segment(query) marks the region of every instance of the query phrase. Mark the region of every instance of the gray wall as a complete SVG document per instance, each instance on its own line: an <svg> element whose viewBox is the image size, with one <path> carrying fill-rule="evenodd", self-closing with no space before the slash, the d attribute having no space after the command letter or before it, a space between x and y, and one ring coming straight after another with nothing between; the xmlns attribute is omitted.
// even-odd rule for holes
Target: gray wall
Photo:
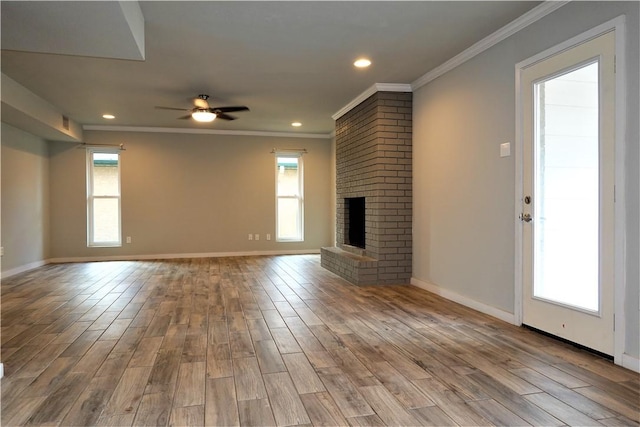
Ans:
<svg viewBox="0 0 640 427"><path fill-rule="evenodd" d="M1 193L2 197L1 216L1 244L6 252L2 258L2 271L3 275L24 267L33 266L46 260L49 256L49 178L48 149L46 141L2 122L1 129Z"/></svg>
<svg viewBox="0 0 640 427"><path fill-rule="evenodd" d="M65 143L52 143L50 156L51 184L51 258L56 258L217 253L267 251L293 251L316 250L332 243L330 216L331 192L329 187L331 144L329 139L314 139L153 133L131 133L89 131L84 134L86 144L126 144L121 159L122 218L123 244L122 248L86 248L86 151ZM305 241L292 243L275 242L275 156L269 152L274 148L306 148L309 153L304 155ZM260 234L260 241L248 241L248 233ZM132 237L132 244L124 244L126 235ZM266 241L266 233L272 234L272 241Z"/></svg>
<svg viewBox="0 0 640 427"><path fill-rule="evenodd" d="M637 358L639 354L639 246L639 153L638 102L639 2L572 2L416 91L414 98L414 278L431 283L484 304L510 313L514 312L515 248L515 157L499 158L499 143L515 141L515 64L568 39L622 14L627 14L627 112L628 128L626 148L627 257L626 298L626 353Z"/></svg>

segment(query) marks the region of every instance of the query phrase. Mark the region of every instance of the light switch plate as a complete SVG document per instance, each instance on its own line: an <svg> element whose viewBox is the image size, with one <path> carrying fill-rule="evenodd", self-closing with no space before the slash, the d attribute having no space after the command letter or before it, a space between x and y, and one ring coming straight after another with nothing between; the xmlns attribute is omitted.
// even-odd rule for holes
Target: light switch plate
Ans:
<svg viewBox="0 0 640 427"><path fill-rule="evenodd" d="M510 142L508 142L500 144L500 157L509 157L511 153L510 146Z"/></svg>

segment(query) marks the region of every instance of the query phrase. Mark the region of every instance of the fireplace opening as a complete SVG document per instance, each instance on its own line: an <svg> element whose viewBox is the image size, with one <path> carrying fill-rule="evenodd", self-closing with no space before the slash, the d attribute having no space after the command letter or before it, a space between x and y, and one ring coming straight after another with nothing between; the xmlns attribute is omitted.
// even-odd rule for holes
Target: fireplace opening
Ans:
<svg viewBox="0 0 640 427"><path fill-rule="evenodd" d="M345 198L345 239L345 243L349 245L365 249L366 236L365 235L365 197L359 197L355 198Z"/></svg>

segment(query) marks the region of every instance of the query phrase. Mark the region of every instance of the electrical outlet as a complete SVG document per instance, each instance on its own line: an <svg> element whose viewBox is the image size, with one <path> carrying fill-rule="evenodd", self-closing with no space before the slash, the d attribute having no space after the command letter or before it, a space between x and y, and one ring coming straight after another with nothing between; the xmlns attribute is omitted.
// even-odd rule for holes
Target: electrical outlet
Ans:
<svg viewBox="0 0 640 427"><path fill-rule="evenodd" d="M0 247L0 256L4 256L4 247Z"/></svg>
<svg viewBox="0 0 640 427"><path fill-rule="evenodd" d="M255 234L255 239L256 241L260 240L260 236L259 234Z"/></svg>
<svg viewBox="0 0 640 427"><path fill-rule="evenodd" d="M126 242L127 244L131 244L132 243L132 239L131 236L127 236L126 238Z"/></svg>
<svg viewBox="0 0 640 427"><path fill-rule="evenodd" d="M253 236L252 234L248 234L248 240L251 241L253 240Z"/></svg>
<svg viewBox="0 0 640 427"><path fill-rule="evenodd" d="M271 234L266 234L266 240L269 241L271 240Z"/></svg>

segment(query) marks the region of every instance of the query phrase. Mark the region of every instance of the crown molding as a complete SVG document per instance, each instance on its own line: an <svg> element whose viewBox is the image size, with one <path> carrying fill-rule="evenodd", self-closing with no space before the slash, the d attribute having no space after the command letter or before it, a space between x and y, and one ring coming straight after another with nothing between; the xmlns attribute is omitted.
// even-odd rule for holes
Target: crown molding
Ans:
<svg viewBox="0 0 640 427"><path fill-rule="evenodd" d="M413 91L414 91L432 81L504 40L546 16L570 2L570 0L556 1L551 1L547 0L541 4L490 35L486 37L444 63L428 72L410 84Z"/></svg>
<svg viewBox="0 0 640 427"><path fill-rule="evenodd" d="M102 131L125 132L158 133L187 134L222 135L233 136L243 136L293 138L331 139L331 134L303 133L274 132L264 131L251 131L229 130L182 128L160 127L119 126L92 125L84 125L82 130L89 131Z"/></svg>
<svg viewBox="0 0 640 427"><path fill-rule="evenodd" d="M376 91L379 92L410 92L413 90L409 84L399 83L375 83Z"/></svg>
<svg viewBox="0 0 640 427"><path fill-rule="evenodd" d="M412 92L411 84L383 83L375 83L360 94L332 116L335 121L375 93L380 92Z"/></svg>
<svg viewBox="0 0 640 427"><path fill-rule="evenodd" d="M541 4L490 35L486 37L444 63L421 76L410 84L400 83L376 83L368 88L331 116L334 120L338 119L375 93L380 92L412 92L416 90L483 52L553 12L572 0L546 0ZM159 133L198 134L268 137L303 138L331 139L334 134L295 133L283 132L223 130L158 127L116 126L90 125L84 125L82 130Z"/></svg>
<svg viewBox="0 0 640 427"><path fill-rule="evenodd" d="M334 114L332 117L335 121L375 93L379 91L400 92L412 92L416 90L474 57L553 12L571 1L572 0L562 0L558 1L550 0L546 0L541 4L490 35L481 40L444 63L428 72L410 84L375 83Z"/></svg>

